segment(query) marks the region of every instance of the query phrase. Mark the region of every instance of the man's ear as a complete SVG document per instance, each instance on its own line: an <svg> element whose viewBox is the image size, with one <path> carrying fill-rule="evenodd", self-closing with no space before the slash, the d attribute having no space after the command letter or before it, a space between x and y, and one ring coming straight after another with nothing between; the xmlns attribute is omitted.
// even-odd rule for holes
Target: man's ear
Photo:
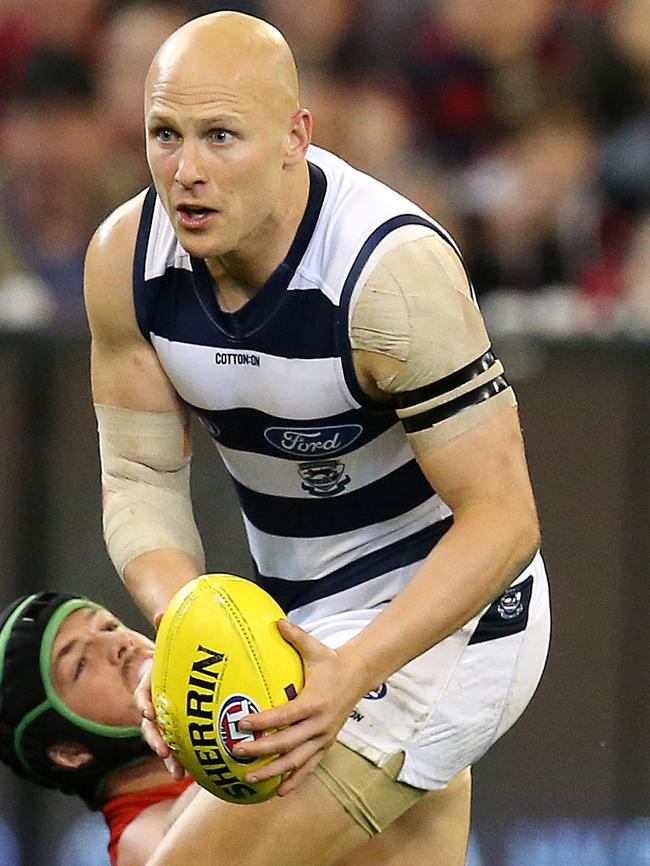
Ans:
<svg viewBox="0 0 650 866"><path fill-rule="evenodd" d="M313 121L310 113L307 109L299 108L292 117L288 133L288 145L285 153L284 164L285 167L297 164L304 159L307 149L311 141Z"/></svg>
<svg viewBox="0 0 650 866"><path fill-rule="evenodd" d="M78 769L84 766L92 760L94 756L87 747L78 743L70 742L61 742L48 747L47 752L48 757L52 763L60 767L68 769Z"/></svg>

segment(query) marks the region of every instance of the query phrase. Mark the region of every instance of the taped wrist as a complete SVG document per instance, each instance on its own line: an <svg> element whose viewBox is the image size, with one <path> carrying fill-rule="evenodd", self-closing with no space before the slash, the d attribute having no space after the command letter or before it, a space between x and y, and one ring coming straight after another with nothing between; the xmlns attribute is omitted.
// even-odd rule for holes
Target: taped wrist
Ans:
<svg viewBox="0 0 650 866"><path fill-rule="evenodd" d="M127 564L144 553L164 548L181 549L189 555L201 571L205 570L203 549L193 514L190 491L190 450L185 448L185 434L182 418L175 413L145 412L96 404L104 498L103 513L103 532L109 555L121 577Z"/></svg>

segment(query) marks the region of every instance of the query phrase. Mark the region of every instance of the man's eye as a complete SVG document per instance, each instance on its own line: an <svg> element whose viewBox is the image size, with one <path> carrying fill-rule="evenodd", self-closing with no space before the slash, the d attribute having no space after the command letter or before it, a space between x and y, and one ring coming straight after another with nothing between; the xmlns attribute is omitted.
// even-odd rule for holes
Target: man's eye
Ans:
<svg viewBox="0 0 650 866"><path fill-rule="evenodd" d="M112 620L107 622L102 626L102 630L107 631L115 631L119 626L119 622Z"/></svg>
<svg viewBox="0 0 650 866"><path fill-rule="evenodd" d="M216 143L221 144L226 143L232 138L232 134L226 130L222 129L215 129L210 132L209 135L210 140Z"/></svg>
<svg viewBox="0 0 650 866"><path fill-rule="evenodd" d="M175 140L176 136L172 129L167 128L161 128L156 130L155 134L159 141L163 143L169 143Z"/></svg>
<svg viewBox="0 0 650 866"><path fill-rule="evenodd" d="M77 680L85 668L86 666L86 660L83 656L78 662L76 666L74 676L74 680Z"/></svg>

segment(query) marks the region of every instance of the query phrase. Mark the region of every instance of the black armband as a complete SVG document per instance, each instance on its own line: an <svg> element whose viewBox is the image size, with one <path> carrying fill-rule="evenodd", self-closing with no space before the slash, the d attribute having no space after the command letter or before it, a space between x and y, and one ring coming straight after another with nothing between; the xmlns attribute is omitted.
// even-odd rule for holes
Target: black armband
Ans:
<svg viewBox="0 0 650 866"><path fill-rule="evenodd" d="M412 433L425 430L471 407L476 406L492 398L509 388L509 384L503 374L503 367L489 349L482 355L462 368L428 385L393 395L393 403L407 433ZM453 396L453 392L459 389L463 389L460 394ZM477 380L475 386L472 385L473 380Z"/></svg>

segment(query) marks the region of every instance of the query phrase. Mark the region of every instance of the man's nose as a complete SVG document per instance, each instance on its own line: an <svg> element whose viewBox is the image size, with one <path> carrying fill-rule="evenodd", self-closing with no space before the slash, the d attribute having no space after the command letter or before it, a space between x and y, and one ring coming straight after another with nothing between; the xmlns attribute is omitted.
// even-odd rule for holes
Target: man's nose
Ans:
<svg viewBox="0 0 650 866"><path fill-rule="evenodd" d="M102 641L104 650L109 660L113 664L118 665L122 663L125 655L133 648L133 642L128 634L122 630L102 632Z"/></svg>
<svg viewBox="0 0 650 866"><path fill-rule="evenodd" d="M191 189L195 184L205 182L206 176L199 143L186 140L183 143L179 153L177 169L174 180L185 189Z"/></svg>

